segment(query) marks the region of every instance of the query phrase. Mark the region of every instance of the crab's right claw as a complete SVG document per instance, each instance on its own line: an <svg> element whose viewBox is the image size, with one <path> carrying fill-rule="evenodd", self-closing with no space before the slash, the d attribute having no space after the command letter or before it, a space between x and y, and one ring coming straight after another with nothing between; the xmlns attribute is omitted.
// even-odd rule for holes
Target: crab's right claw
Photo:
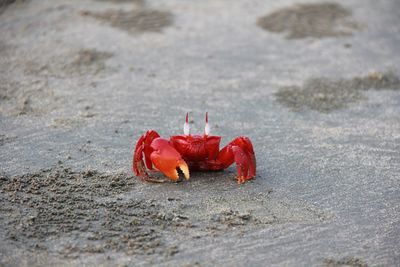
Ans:
<svg viewBox="0 0 400 267"><path fill-rule="evenodd" d="M151 147L153 151L150 156L152 162L156 168L173 181L179 181L179 176L178 169L182 172L186 180L189 180L190 176L188 166L179 153L167 140L161 138L157 138L151 143Z"/></svg>

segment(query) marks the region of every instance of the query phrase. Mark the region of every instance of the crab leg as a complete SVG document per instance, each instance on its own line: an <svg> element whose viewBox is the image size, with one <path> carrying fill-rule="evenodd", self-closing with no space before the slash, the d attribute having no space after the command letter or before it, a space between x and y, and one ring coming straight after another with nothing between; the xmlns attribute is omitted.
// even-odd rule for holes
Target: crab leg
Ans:
<svg viewBox="0 0 400 267"><path fill-rule="evenodd" d="M153 165L151 161L150 156L151 151L150 146L153 140L160 137L158 133L156 131L150 130L145 133L145 134L141 136L137 142L133 158L133 171L135 175L144 178L149 178L149 176L147 172L146 171L145 165L143 159L143 155L144 155L146 166L149 170L153 170Z"/></svg>
<svg viewBox="0 0 400 267"><path fill-rule="evenodd" d="M217 162L221 162L224 168L228 167L234 162L236 163L238 175L237 180L239 184L240 184L255 177L256 173L256 161L253 147L251 142L249 138L242 136L235 139L222 149L219 153L217 158Z"/></svg>

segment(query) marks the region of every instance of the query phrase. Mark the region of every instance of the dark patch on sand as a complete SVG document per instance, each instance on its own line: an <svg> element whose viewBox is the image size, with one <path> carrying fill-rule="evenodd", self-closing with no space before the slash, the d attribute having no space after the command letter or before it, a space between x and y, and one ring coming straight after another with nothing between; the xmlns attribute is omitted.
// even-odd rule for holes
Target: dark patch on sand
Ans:
<svg viewBox="0 0 400 267"><path fill-rule="evenodd" d="M350 104L366 98L362 92L370 89L379 90L400 90L400 79L392 72L384 73L375 72L363 77L356 77L352 79L347 79L333 80L325 78L318 78L307 80L303 86L291 86L283 87L275 94L278 102L290 108L294 111L299 111L307 108L310 109L326 113L335 110L347 107Z"/></svg>
<svg viewBox="0 0 400 267"><path fill-rule="evenodd" d="M348 19L351 17L351 11L336 3L317 3L315 4L301 4L291 7L283 8L265 16L261 17L257 20L257 25L262 28L268 31L280 33L287 33L286 38L291 39L299 39L309 37L321 38L328 37L346 36L351 35L353 31L359 29L358 24Z"/></svg>
<svg viewBox="0 0 400 267"><path fill-rule="evenodd" d="M2 134L0 134L0 146L2 146L7 143L13 142L17 137L15 136L10 136Z"/></svg>
<svg viewBox="0 0 400 267"><path fill-rule="evenodd" d="M73 75L96 75L106 70L106 61L114 56L112 52L99 51L95 49L80 49L64 55L65 56L60 59L59 55L46 63L32 62L25 62L25 72L27 75L38 76L48 78L50 77L55 78L69 78ZM65 60L66 57L69 60Z"/></svg>
<svg viewBox="0 0 400 267"><path fill-rule="evenodd" d="M3 13L10 4L20 4L27 1L28 0L0 0L0 14Z"/></svg>
<svg viewBox="0 0 400 267"><path fill-rule="evenodd" d="M105 69L105 61L113 56L113 53L99 51L95 49L83 49L78 52L76 59L66 68L75 71L79 73L86 74L89 72L93 72L96 74L101 71Z"/></svg>
<svg viewBox="0 0 400 267"><path fill-rule="evenodd" d="M344 258L339 260L329 259L325 259L324 262L324 266L329 267L339 267L343 266L354 267L368 267L367 263L363 260L355 257L346 257Z"/></svg>
<svg viewBox="0 0 400 267"><path fill-rule="evenodd" d="M82 15L90 16L103 21L110 23L111 26L122 29L131 33L144 32L161 32L164 28L173 24L173 14L167 11L163 11L148 9L137 9L129 11L115 10L109 10L105 12L100 13L96 13L88 11L82 12Z"/></svg>

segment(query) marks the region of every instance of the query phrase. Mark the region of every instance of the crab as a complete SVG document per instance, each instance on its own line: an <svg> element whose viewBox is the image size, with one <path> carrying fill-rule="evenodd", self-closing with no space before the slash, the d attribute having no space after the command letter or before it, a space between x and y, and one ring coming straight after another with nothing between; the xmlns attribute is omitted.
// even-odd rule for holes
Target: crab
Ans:
<svg viewBox="0 0 400 267"><path fill-rule="evenodd" d="M189 116L187 112L185 122L183 127L184 135L172 135L169 140L162 138L155 130L149 130L138 139L133 156L133 170L134 174L143 180L149 182L165 182L169 179L157 179L150 176L148 171L159 171L169 178L172 182L177 182L181 180L178 174L182 173L185 179L189 181L190 175L189 170L194 171L221 171L227 168L235 162L237 167L237 183L241 184L256 177L256 160L253 146L249 138L242 136L236 138L219 151L221 136L210 135L210 127L208 121L208 113L206 113L204 133L201 135L190 135Z"/></svg>

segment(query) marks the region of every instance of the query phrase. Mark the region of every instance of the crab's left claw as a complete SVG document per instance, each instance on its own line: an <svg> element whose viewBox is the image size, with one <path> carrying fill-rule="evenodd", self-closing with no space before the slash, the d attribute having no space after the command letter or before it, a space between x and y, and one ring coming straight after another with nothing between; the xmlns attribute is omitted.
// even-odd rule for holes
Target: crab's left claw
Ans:
<svg viewBox="0 0 400 267"><path fill-rule="evenodd" d="M133 170L136 176L140 177L142 180L150 182L163 182L166 180L161 180L150 177L146 169L150 170L154 170L154 166L173 181L177 181L179 177L178 169L182 172L187 181L190 178L188 166L179 153L168 141L160 137L158 133L152 130L150 130L140 137L136 145L133 160Z"/></svg>
<svg viewBox="0 0 400 267"><path fill-rule="evenodd" d="M188 166L179 153L167 140L161 138L157 138L151 143L151 147L153 151L150 156L150 158L155 167L173 181L179 181L179 176L178 169L182 172L187 181L190 177L189 170Z"/></svg>

